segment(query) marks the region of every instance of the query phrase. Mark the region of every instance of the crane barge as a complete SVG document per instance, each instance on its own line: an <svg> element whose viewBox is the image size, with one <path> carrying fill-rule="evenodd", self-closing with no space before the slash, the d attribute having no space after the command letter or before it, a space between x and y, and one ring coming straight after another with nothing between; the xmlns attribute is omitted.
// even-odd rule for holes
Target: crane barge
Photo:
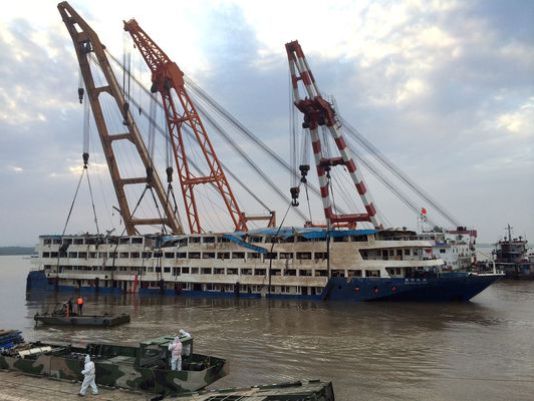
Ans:
<svg viewBox="0 0 534 401"><path fill-rule="evenodd" d="M107 293L153 293L174 296L262 297L325 300L376 301L467 301L499 279L500 275L442 271L443 260L429 255L433 244L412 230L384 228L361 171L350 151L343 133L342 122L333 105L322 96L300 44L296 40L286 44L292 87L293 105L303 115L304 145L312 147L325 221L321 224L308 219L303 226L276 226L273 212L266 216L267 228L250 229L248 222L262 217L246 215L239 205L193 100L187 91L183 72L133 19L124 23L124 28L131 36L151 72L151 93L160 95L165 117L167 142L171 144L189 230L186 234L171 196L173 165L167 164L167 192L162 184L150 151L146 148L129 106L131 100L119 86L109 62L105 47L90 26L66 3L59 3L58 8L73 41L84 82L119 204L125 230L121 235L102 234L68 235L41 235L38 247L41 268L28 274L27 290L88 291ZM230 232L209 232L203 226L197 204L195 191L197 186L206 186L213 189L222 201L233 226ZM332 176L335 166L347 173L353 188L352 200L359 199L365 211L344 212L335 204L332 189ZM146 177L122 177L112 143L125 140L133 144L145 168ZM142 195L151 192L159 214L150 218L135 217L137 206L131 207L126 196L125 185L144 184ZM111 96L123 120L124 132L112 133L102 110L102 95ZM299 183L291 188L291 204L296 208L301 188L307 189L310 166L304 163L299 166ZM194 173L193 160L185 141L188 136L200 151L205 170ZM161 232L142 233L140 227L161 224ZM98 87L94 74L98 68L105 82ZM326 138L336 145L333 152ZM86 169L88 154L83 160Z"/></svg>

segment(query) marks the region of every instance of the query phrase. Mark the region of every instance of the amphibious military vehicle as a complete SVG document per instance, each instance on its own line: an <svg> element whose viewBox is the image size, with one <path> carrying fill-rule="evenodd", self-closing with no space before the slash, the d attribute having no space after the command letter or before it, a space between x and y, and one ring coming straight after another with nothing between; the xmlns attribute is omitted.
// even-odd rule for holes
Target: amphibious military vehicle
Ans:
<svg viewBox="0 0 534 401"><path fill-rule="evenodd" d="M24 343L5 351L0 352L0 369L11 369L34 375L43 375L59 379L82 380L83 359L86 354L90 355L96 366L96 383L102 385L139 390L168 395L194 391L201 389L226 375L226 361L220 358L193 353L192 337L180 337L185 349L190 349L190 354L183 357L182 371L172 371L169 367L168 345L174 337L162 337L141 342L138 346L97 343L90 343L85 348L63 343L44 343L40 342Z"/></svg>
<svg viewBox="0 0 534 401"><path fill-rule="evenodd" d="M303 380L301 381L291 382L278 384L254 386L249 388L231 388L225 389L207 390L191 394L180 396L180 401L282 401L335 401L332 383L315 380Z"/></svg>

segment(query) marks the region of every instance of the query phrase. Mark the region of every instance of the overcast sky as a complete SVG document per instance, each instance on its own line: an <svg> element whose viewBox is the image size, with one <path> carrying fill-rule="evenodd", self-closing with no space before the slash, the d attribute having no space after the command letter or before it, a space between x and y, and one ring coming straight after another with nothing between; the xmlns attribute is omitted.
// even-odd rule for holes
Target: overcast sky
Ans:
<svg viewBox="0 0 534 401"><path fill-rule="evenodd" d="M266 1L130 1L119 7L115 2L94 0L70 2L91 25L112 53L122 58L124 37L121 20L135 17L142 26L190 77L281 155L288 160L289 113L288 69L284 43L298 38L323 93L334 98L345 119L349 121L422 188L426 190L463 224L477 228L481 242L496 242L509 222L517 235L526 235L534 243L534 23L534 2L526 0L506 1ZM0 15L0 245L32 245L40 234L61 232L75 188L81 163L83 106L77 100L78 68L71 40L52 0L9 2ZM101 224L106 230L119 223L110 206L116 205L98 139L92 140L91 151L93 185L104 187L96 190ZM368 185L377 205L390 225L416 227L416 217L390 195L372 176ZM221 148L220 156L224 163L235 166L243 177L256 182L255 192L271 203L281 216L287 207L253 178L228 149ZM86 193L78 206L69 232L94 231ZM257 159L287 194L290 183L274 164L262 163L259 155ZM246 147L254 158L255 149Z"/></svg>

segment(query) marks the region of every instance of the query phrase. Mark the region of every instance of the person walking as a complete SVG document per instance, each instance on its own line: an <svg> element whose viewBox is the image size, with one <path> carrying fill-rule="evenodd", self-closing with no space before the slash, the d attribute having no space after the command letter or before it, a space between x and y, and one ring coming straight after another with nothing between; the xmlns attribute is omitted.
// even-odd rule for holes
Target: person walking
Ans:
<svg viewBox="0 0 534 401"><path fill-rule="evenodd" d="M182 344L178 336L177 335L171 344L169 344L168 349L171 353L171 370L176 371L181 371L182 359Z"/></svg>
<svg viewBox="0 0 534 401"><path fill-rule="evenodd" d="M90 385L92 390L93 395L98 395L98 389L95 382L96 374L95 364L91 360L89 355L86 355L85 358L84 369L80 372L84 375L84 379L82 383L80 391L78 395L81 396L85 396L88 388Z"/></svg>
<svg viewBox="0 0 534 401"><path fill-rule="evenodd" d="M82 316L82 311L84 303L83 297L80 295L77 299L78 316Z"/></svg>

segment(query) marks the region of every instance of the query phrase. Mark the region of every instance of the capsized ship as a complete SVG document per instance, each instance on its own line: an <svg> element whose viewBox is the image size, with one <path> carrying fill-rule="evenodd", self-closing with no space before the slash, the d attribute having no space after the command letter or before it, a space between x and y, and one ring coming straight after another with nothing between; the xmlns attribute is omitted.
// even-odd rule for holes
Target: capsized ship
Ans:
<svg viewBox="0 0 534 401"><path fill-rule="evenodd" d="M431 242L417 239L417 233L406 230L343 230L329 231L317 228L286 228L281 230L267 229L238 233L173 236L137 236L109 237L89 235L81 236L41 236L38 248L42 264L41 269L29 273L27 285L30 291L47 290L116 293L164 294L174 296L201 296L295 298L325 300L371 301L375 300L436 301L467 301L498 279L501 275L458 272L442 272L443 260L426 256L432 246Z"/></svg>
<svg viewBox="0 0 534 401"><path fill-rule="evenodd" d="M188 94L183 73L142 29L134 19L124 23L152 73L152 92L161 94L167 125L168 142L172 144L190 234L186 234L171 199L173 167L169 164L166 169L168 187L166 192L129 107L128 91L121 90L102 44L94 31L67 3L59 3L58 8L73 41L91 107L117 196L126 235L42 235L38 247L40 266L28 274L27 285L29 292L38 290L152 293L179 296L186 295L260 297L290 297L320 300L467 301L498 279L500 275L442 272L443 260L431 255L432 242L419 239L415 232L403 229L384 228L359 168L344 138L341 121L332 104L322 97L300 46L296 41L286 44L292 84L293 104L303 114L304 146L311 145L319 183L318 193L322 203L325 221L320 225L307 220L305 227L276 227L274 210L270 215L267 229L250 230L248 224L259 216L249 216L240 209L193 101ZM236 230L228 233L210 233L203 225L195 199L197 185L211 185L220 195ZM349 176L352 201L361 200L365 213L343 213L335 206L331 172L337 167ZM134 144L147 176L124 177L112 144L124 142ZM158 211L158 217L135 217L136 207L126 195L126 187L144 184L143 195L150 190ZM187 141L196 141L210 170L205 174L191 172L183 136L192 132ZM102 94L114 103L123 121L120 132L114 132L104 116ZM301 175L299 184L291 188L291 204L297 208L300 188L308 190L309 165L301 164L298 169ZM163 234L138 234L147 226L161 226ZM88 170L89 151L84 148L82 177ZM373 229L362 229L360 224L369 224ZM79 88L80 103L85 89Z"/></svg>
<svg viewBox="0 0 534 401"><path fill-rule="evenodd" d="M85 355L90 355L96 367L96 384L151 392L161 394L175 394L199 390L214 382L227 374L226 361L220 358L192 353L192 337L180 337L183 344L190 347L192 354L183 358L182 371L173 371L169 369L168 345L174 337L162 337L141 342L138 346L97 343L90 343L84 348L65 343L52 343L35 342L18 344L12 349L0 351L0 369L18 370L24 373L68 380L83 380L82 372Z"/></svg>

